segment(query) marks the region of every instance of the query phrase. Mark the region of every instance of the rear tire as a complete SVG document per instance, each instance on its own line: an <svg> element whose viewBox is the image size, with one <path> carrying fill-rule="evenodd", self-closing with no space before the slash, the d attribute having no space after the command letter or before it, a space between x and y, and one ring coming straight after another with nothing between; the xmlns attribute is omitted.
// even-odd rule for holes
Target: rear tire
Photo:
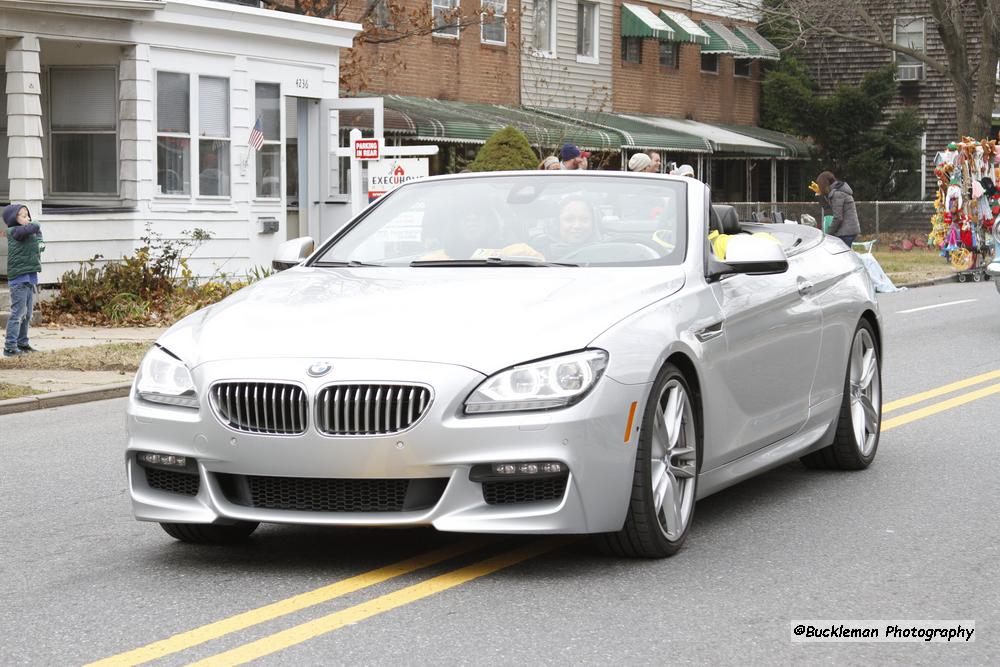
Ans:
<svg viewBox="0 0 1000 667"><path fill-rule="evenodd" d="M875 457L879 442L882 407L881 382L881 359L873 327L867 320L862 320L856 330L849 355L843 398L833 443L800 459L807 468L818 469L859 470L869 467Z"/></svg>
<svg viewBox="0 0 1000 667"><path fill-rule="evenodd" d="M172 537L180 541L190 543L201 543L230 544L246 540L260 525L256 522L241 522L229 525L221 524L159 523L163 530Z"/></svg>
<svg viewBox="0 0 1000 667"><path fill-rule="evenodd" d="M700 433L696 421L698 409L685 377L674 364L665 364L655 381L644 413L638 440L632 491L625 523L620 531L596 536L598 546L604 553L629 558L662 558L672 556L681 549L693 521L697 482L701 454Z"/></svg>

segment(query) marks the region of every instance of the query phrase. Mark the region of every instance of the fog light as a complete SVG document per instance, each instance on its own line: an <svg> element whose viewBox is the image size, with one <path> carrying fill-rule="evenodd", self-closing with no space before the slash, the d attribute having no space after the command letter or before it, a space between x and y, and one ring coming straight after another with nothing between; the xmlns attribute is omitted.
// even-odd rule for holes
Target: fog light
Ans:
<svg viewBox="0 0 1000 667"><path fill-rule="evenodd" d="M545 461L529 462L511 462L474 465L470 472L470 480L479 482L504 479L514 479L537 478L568 475L569 467L564 463L552 461Z"/></svg>
<svg viewBox="0 0 1000 667"><path fill-rule="evenodd" d="M137 459L142 463L153 465L160 465L180 467L187 467L187 458L183 456L168 455L148 452L140 452Z"/></svg>

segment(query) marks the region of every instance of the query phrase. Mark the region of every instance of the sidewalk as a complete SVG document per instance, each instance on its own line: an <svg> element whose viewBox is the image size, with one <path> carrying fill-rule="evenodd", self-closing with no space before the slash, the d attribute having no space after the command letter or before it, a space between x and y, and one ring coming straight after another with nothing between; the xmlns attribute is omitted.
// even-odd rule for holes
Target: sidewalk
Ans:
<svg viewBox="0 0 1000 667"><path fill-rule="evenodd" d="M0 382L27 386L46 393L26 398L0 401L0 414L125 395L135 373L116 371L80 371L68 369L25 370L4 368L0 360ZM150 344L165 331L165 327L133 328L72 327L52 327L41 326L30 328L30 343L41 352L100 345L110 343L140 342Z"/></svg>

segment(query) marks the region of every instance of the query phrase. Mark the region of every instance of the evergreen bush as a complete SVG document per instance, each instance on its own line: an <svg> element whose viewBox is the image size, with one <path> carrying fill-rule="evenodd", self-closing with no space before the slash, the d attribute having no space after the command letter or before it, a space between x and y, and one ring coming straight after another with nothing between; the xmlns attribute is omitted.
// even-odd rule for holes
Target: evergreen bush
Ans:
<svg viewBox="0 0 1000 667"><path fill-rule="evenodd" d="M536 169L539 159L524 134L513 126L507 126L492 135L479 151L475 159L470 165L470 170L474 172L519 170Z"/></svg>

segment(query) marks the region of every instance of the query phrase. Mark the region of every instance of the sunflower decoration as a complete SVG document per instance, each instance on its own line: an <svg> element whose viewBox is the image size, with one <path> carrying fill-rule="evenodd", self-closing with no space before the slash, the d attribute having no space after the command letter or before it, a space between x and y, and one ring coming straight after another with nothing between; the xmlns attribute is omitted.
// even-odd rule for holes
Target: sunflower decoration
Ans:
<svg viewBox="0 0 1000 667"><path fill-rule="evenodd" d="M953 269L957 271L965 271L974 267L974 254L967 248L961 247L951 251L949 257L949 261Z"/></svg>
<svg viewBox="0 0 1000 667"><path fill-rule="evenodd" d="M944 221L944 217L943 213L937 212L931 218L932 229L928 236L928 244L936 248L944 248L946 237L948 229L948 225Z"/></svg>

